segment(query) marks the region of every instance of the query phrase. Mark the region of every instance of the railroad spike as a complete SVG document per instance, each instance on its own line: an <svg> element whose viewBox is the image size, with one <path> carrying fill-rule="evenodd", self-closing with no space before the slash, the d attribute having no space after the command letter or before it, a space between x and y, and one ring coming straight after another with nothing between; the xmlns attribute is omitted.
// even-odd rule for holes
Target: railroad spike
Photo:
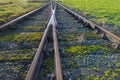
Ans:
<svg viewBox="0 0 120 80"><path fill-rule="evenodd" d="M119 49L120 47L120 45L116 43L113 43L112 45L115 49Z"/></svg>
<svg viewBox="0 0 120 80"><path fill-rule="evenodd" d="M82 23L83 22L82 19L78 19L78 23Z"/></svg>
<svg viewBox="0 0 120 80"><path fill-rule="evenodd" d="M83 26L86 27L90 27L89 23L84 23Z"/></svg>
<svg viewBox="0 0 120 80"><path fill-rule="evenodd" d="M99 31L95 29L94 31L97 35L98 32Z"/></svg>
<svg viewBox="0 0 120 80"><path fill-rule="evenodd" d="M101 33L100 35L99 33L100 38L104 39L108 39L108 38L105 33Z"/></svg>

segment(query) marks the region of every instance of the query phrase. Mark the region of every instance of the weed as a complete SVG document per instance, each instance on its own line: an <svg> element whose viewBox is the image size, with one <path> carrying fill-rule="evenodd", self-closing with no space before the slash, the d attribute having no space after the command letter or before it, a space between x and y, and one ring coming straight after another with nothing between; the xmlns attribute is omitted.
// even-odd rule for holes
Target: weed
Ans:
<svg viewBox="0 0 120 80"><path fill-rule="evenodd" d="M16 17L28 12L38 7L42 6L43 3L39 2L40 3L30 3L26 0L21 0L23 1L19 0L2 0L1 2L0 0L0 4L3 4L1 5L0 6L0 16L1 20L0 18L0 24L2 24L2 23L10 20Z"/></svg>
<svg viewBox="0 0 120 80"><path fill-rule="evenodd" d="M67 0L63 0L62 2L66 5L73 9L77 11L81 11L79 12L85 15L84 16L88 17L89 19L99 24L107 23L108 24L120 26L120 21L119 23L120 17L120 13L119 15L120 11L119 6L120 0L99 0L101 1L95 0L69 0L71 1Z"/></svg>

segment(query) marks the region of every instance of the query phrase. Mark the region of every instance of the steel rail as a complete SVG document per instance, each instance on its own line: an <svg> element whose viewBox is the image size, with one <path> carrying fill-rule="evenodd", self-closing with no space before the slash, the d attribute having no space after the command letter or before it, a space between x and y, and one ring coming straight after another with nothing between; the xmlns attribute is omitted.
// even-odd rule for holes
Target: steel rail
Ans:
<svg viewBox="0 0 120 80"><path fill-rule="evenodd" d="M35 56L30 67L25 79L26 80L37 80L37 74L39 73L39 69L42 64L42 59L43 53L42 53L45 43L45 42L47 38L48 33L50 26L47 26L45 30L42 38L36 53L35 52ZM48 22L48 24L49 24L49 23Z"/></svg>
<svg viewBox="0 0 120 80"><path fill-rule="evenodd" d="M47 21L45 25L45 29L46 28L43 34L41 41L37 50L35 54L35 56L32 62L28 72L27 73L25 80L37 80L37 76L39 72L40 66L42 65L43 53L42 53L47 37L50 26L47 25L50 24L49 21L51 17L50 15L50 17ZM51 2L50 1L50 3L51 3Z"/></svg>
<svg viewBox="0 0 120 80"><path fill-rule="evenodd" d="M70 9L59 3L56 3L59 5L69 12L70 13L72 14L79 19L83 21L83 22L88 24L91 28L100 30L102 32L108 37L112 42L117 44L120 45L120 37L119 37L116 35L108 31L102 27L101 27L98 25L94 23L80 15ZM111 38L112 39L110 39L110 38Z"/></svg>
<svg viewBox="0 0 120 80"><path fill-rule="evenodd" d="M62 69L61 68L60 59L59 50L58 43L57 39L56 28L55 29L56 23L55 13L56 7L53 11L52 9L51 17L44 32L42 39L36 53L31 65L31 67L30 67L25 80L37 80L37 75L39 71L39 69L42 64L42 54L43 56L42 51L45 44L45 42L47 38L48 32L50 28L53 28L53 35L54 45L55 59L55 63L56 67L55 65L56 75L56 80L63 80Z"/></svg>
<svg viewBox="0 0 120 80"><path fill-rule="evenodd" d="M49 5L50 3L49 1L48 3L44 5L44 6L34 10L23 15L15 19L4 24L0 26L0 30L6 28L8 28L8 26L23 19L29 16L38 11L43 9Z"/></svg>
<svg viewBox="0 0 120 80"><path fill-rule="evenodd" d="M56 7L55 8L53 11L53 33L54 47L55 57L55 61L56 69L55 67L56 71L56 80L63 80L63 76L62 71L60 60L60 56L58 42L57 35L56 31L57 33L56 28L57 22L55 17Z"/></svg>
<svg viewBox="0 0 120 80"><path fill-rule="evenodd" d="M51 18L48 25L49 26L52 28L53 28L53 37L54 45L55 59L55 66L56 76L56 80L63 80L62 70L60 60L60 55L59 51L58 42L56 31L56 27L57 23L55 16L56 8L56 6L53 11L52 9L52 13Z"/></svg>

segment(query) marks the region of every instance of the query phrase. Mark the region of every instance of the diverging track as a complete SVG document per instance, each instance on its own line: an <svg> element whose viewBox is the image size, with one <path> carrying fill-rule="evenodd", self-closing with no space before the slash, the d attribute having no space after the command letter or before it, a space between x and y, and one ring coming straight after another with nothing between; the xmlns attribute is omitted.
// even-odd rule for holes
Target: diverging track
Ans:
<svg viewBox="0 0 120 80"><path fill-rule="evenodd" d="M116 71L117 67L120 62L119 60L120 56L118 53L120 53L119 46L119 40L120 38L106 30L91 22L74 12L67 8L62 5L59 4L58 3L56 7L54 2L54 10L51 9L52 11L51 17L48 23L41 42L33 61L30 69L26 78L26 80L35 80L39 79L44 80L48 79L49 80L75 80L80 79L84 80L88 79L107 79L111 78L114 79L118 79L119 77ZM107 76L106 76L105 72L109 72Z"/></svg>
<svg viewBox="0 0 120 80"><path fill-rule="evenodd" d="M21 35L17 37L13 36L10 42L10 40L6 40L9 44L14 44L12 48L8 45L7 47L1 43L0 46L4 46L6 47L0 48L0 50L4 52L8 49L8 52L17 52L14 50L28 49L37 53L33 53L34 59L25 64L28 66L24 69L27 74L25 80L79 80L79 79L83 80L106 79L104 80L113 79L118 80L120 77L119 78L120 64L120 52L119 48L120 42L120 38L101 27L93 23L81 16L69 9L60 4L51 2L46 5L47 8L43 8L40 12L40 14L36 13L34 13L34 15L27 14L27 18L23 18L24 16L16 20L14 20L1 27L2 31L3 30L7 28L11 28L9 33L11 36L15 33L19 34ZM42 33L42 37L39 39L34 39L30 38L33 41L31 42L27 36L26 38L21 40L17 39L18 38L22 38L20 37L22 34L22 37L29 34L33 33L37 32ZM24 45L28 45L24 47L19 47L18 43ZM22 50L25 54L29 52L24 52L26 50ZM42 24L42 29L37 27L41 26ZM23 57L23 63L26 58L24 59ZM15 48L14 45L18 45ZM29 68L28 73L27 71L28 67ZM29 42L31 45L28 46ZM46 21L42 23L43 19L44 21ZM34 47L34 44L38 44L36 45ZM17 27L13 27L16 26L17 24ZM14 31L13 33L10 32ZM31 62L31 65L27 65L30 64ZM47 19L48 19L49 16L48 22ZM47 22L47 25L45 22ZM20 20L22 19L23 21ZM38 48L36 47L39 46ZM14 78L17 79L19 78Z"/></svg>
<svg viewBox="0 0 120 80"><path fill-rule="evenodd" d="M61 65L60 61L60 57L58 44L56 30L56 24L57 24L55 16L56 8L55 4L54 7L51 5L54 9L50 9L52 10L51 17L44 32L41 42L38 49L37 50L36 54L34 58L30 68L26 77L26 80L40 80L38 79L44 80L49 79L47 80L54 79L55 79L54 77L56 76L56 80L63 80ZM42 52L44 51L42 50L47 49L48 44L53 45L54 43L54 46L50 47L48 47L48 51L49 49L54 47L54 51L53 56L55 55L55 64L54 64L55 66L55 72L54 71L53 76L51 72L50 72L49 76L48 73L44 75L40 75L42 74L45 72L41 73L41 71L43 68L44 70L46 66L42 68L41 66L44 66L42 65L46 64L49 66L47 67L52 67L48 65L47 63L42 64L42 62L45 62L41 60L44 58L42 56L44 55L45 56L51 57L48 55L53 55L51 54L47 54L45 55L46 54ZM53 38L52 40L50 39ZM54 63L54 61L52 62ZM40 72L41 74L39 74ZM54 75L55 73L55 76Z"/></svg>
<svg viewBox="0 0 120 80"><path fill-rule="evenodd" d="M16 19L5 24L1 26L0 27L0 80L24 80L31 63L35 54L36 50L38 47L39 43L41 40L47 21L50 16L51 2L47 3L42 7L30 12Z"/></svg>
<svg viewBox="0 0 120 80"><path fill-rule="evenodd" d="M63 72L64 80L90 80L99 79L97 80L105 79L105 80L109 79L113 79L118 80L120 77L119 78L119 74L116 70L120 69L119 67L118 69L118 65L120 62L120 52L119 48L120 42L120 38L106 30L95 24L86 19L74 12L67 8L62 5L59 4L56 10L56 19L58 23L57 30L58 28L58 37L60 52L61 58L60 56L62 68ZM105 74L108 73L108 75Z"/></svg>

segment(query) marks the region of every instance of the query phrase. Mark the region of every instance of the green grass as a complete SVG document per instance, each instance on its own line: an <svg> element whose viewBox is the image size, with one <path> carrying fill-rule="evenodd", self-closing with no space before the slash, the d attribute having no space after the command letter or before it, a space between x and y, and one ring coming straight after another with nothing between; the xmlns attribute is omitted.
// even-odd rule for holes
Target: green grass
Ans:
<svg viewBox="0 0 120 80"><path fill-rule="evenodd" d="M13 38L13 41L17 42L21 42L30 41L28 42L32 41L36 41L40 40L40 39L42 35L42 33L38 32L33 32L29 33L25 33L17 35Z"/></svg>
<svg viewBox="0 0 120 80"><path fill-rule="evenodd" d="M93 69L94 71L99 72L101 70L99 68L95 67Z"/></svg>
<svg viewBox="0 0 120 80"><path fill-rule="evenodd" d="M65 49L65 52L73 54L77 54L80 55L84 54L95 53L99 50L100 50L104 53L108 53L109 49L105 47L101 46L93 45L89 45L91 46L72 46L68 48Z"/></svg>
<svg viewBox="0 0 120 80"><path fill-rule="evenodd" d="M79 40L77 38L77 34L65 34L61 33L62 37L61 41L62 39L62 41L73 40Z"/></svg>
<svg viewBox="0 0 120 80"><path fill-rule="evenodd" d="M115 66L118 67L120 67L120 63L118 61Z"/></svg>
<svg viewBox="0 0 120 80"><path fill-rule="evenodd" d="M35 26L29 26L25 27L25 30L28 31L39 31L44 30L44 27L42 26L39 27Z"/></svg>
<svg viewBox="0 0 120 80"><path fill-rule="evenodd" d="M45 77L47 74L52 72L53 70L53 64L54 66L53 61L54 63L53 59L47 59L49 60L45 60L43 61L44 65L44 66L42 67L46 69L41 69L41 75Z"/></svg>
<svg viewBox="0 0 120 80"><path fill-rule="evenodd" d="M120 0L62 0L63 3L67 6L77 11L79 11L85 16L91 20L97 23L98 24L106 24L120 26L120 16L119 12L120 14L120 8L119 10L120 6Z"/></svg>
<svg viewBox="0 0 120 80"><path fill-rule="evenodd" d="M0 42L14 41L15 42L26 42L35 41L39 41L41 38L43 33L39 32L31 32L29 33L18 33L6 34L0 35Z"/></svg>
<svg viewBox="0 0 120 80"><path fill-rule="evenodd" d="M1 51L0 54L0 61L9 61L22 60L32 60L33 56L31 53L32 50L28 49L23 49L25 50L16 50L9 52L11 51L7 52L9 51Z"/></svg>
<svg viewBox="0 0 120 80"><path fill-rule="evenodd" d="M27 1L29 0L0 0L0 24L1 24L12 19L17 17L32 10L43 5L44 4L40 2L36 2L32 3Z"/></svg>
<svg viewBox="0 0 120 80"><path fill-rule="evenodd" d="M120 74L120 69L117 69L116 67L115 72L116 72Z"/></svg>

